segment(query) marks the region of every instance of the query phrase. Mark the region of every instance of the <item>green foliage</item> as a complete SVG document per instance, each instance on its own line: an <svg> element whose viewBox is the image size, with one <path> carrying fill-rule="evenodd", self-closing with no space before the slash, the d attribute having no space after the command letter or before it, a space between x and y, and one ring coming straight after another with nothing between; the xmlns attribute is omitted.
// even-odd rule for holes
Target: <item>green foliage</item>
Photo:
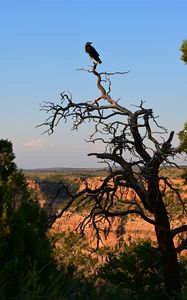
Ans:
<svg viewBox="0 0 187 300"><path fill-rule="evenodd" d="M108 262L101 267L98 267L98 258L95 254L90 256L90 252L94 250L88 244L85 238L81 238L76 234L69 231L65 233L58 233L48 238L46 222L48 217L28 190L24 175L19 171L13 161L15 157L12 150L12 144L6 140L0 140L0 256L0 300L37 300L41 299L50 300L79 300L86 299L90 300L137 299L163 299L164 292L163 287L163 278L161 264L161 257L159 253L148 241L140 244L134 244L125 248L123 252L112 252L107 256ZM186 259L181 264L181 271L184 287L186 284ZM103 250L102 257L109 252ZM52 251L51 245L56 249ZM182 291L185 295L186 290Z"/></svg>
<svg viewBox="0 0 187 300"><path fill-rule="evenodd" d="M6 140L0 140L0 196L0 300L35 300L39 299L54 300L80 299L76 296L80 288L80 279L76 279L74 275L75 268L69 263L66 268L62 263L58 268L55 260L50 241L47 232L47 216L45 212L33 198L32 194L28 189L24 175L19 171L13 161L15 157L12 148L12 144ZM65 253L68 257L70 251Z"/></svg>
<svg viewBox="0 0 187 300"><path fill-rule="evenodd" d="M181 60L185 62L186 65L187 63L187 40L183 40L182 44L180 48L180 49L182 52L183 53L181 57Z"/></svg>
<svg viewBox="0 0 187 300"><path fill-rule="evenodd" d="M168 212L168 216L170 220L177 220L184 221L184 218L181 217L184 217L184 208L181 204L181 199L177 196L175 192L171 190L170 190L168 191L167 191L164 197L163 196L165 206L166 206ZM187 202L185 198L183 199L182 199L184 206L185 206ZM178 187L178 191L180 188L181 187Z"/></svg>
<svg viewBox="0 0 187 300"><path fill-rule="evenodd" d="M184 179L184 183L187 184L187 167L184 172L181 176L182 179Z"/></svg>
<svg viewBox="0 0 187 300"><path fill-rule="evenodd" d="M0 292L1 298L12 299L22 290L23 283L23 279L28 277L32 266L37 267L40 283L40 285L45 286L49 284L51 276L53 276L56 271L55 264L52 258L52 253L49 241L46 234L46 225L47 217L45 213L40 207L38 203L32 198L27 186L24 176L17 168L13 161L15 157L12 148L12 144L6 140L0 140L0 214ZM36 287L33 284L30 291Z"/></svg>
<svg viewBox="0 0 187 300"><path fill-rule="evenodd" d="M187 123L185 123L184 126L183 130L178 133L178 134L180 141L180 150L186 153L187 153ZM187 183L187 170L185 170L181 177L185 180L185 183ZM187 50L187 40L186 42L186 52Z"/></svg>
<svg viewBox="0 0 187 300"><path fill-rule="evenodd" d="M180 141L180 150L186 152L187 154L187 123L185 123L184 126L183 130L178 133L178 134Z"/></svg>
<svg viewBox="0 0 187 300"><path fill-rule="evenodd" d="M66 271L69 267L73 269L75 275L84 277L93 274L95 267L98 262L98 259L92 255L89 254L94 251L88 243L85 237L79 234L69 230L65 232L56 233L52 235L52 240L55 247L55 256L58 262L58 265L66 269Z"/></svg>
<svg viewBox="0 0 187 300"><path fill-rule="evenodd" d="M67 283L66 288L62 291L66 291L65 295L67 299L76 300L82 299L95 300L138 300L177 299L167 297L166 293L163 286L162 258L158 249L152 247L150 241L138 241L128 246L121 252L117 249L110 250L102 248L102 257L107 258L107 262L103 265L99 264L95 252L94 257L89 255L90 248L84 237L83 239L79 239L78 234L69 231L65 233L58 233L51 237L56 248L55 254L58 259L59 267L63 267L69 275L73 271L73 280ZM186 287L186 259L180 265L181 269L183 289L183 296L179 299L185 300Z"/></svg>
<svg viewBox="0 0 187 300"><path fill-rule="evenodd" d="M7 140L0 139L0 178L1 180L5 180L12 172L16 170L16 166L14 162L13 161L15 158L15 156L12 150L12 143Z"/></svg>
<svg viewBox="0 0 187 300"><path fill-rule="evenodd" d="M103 266L99 269L98 276L106 281L106 283L109 283L125 290L128 295L132 297L134 294L134 299L156 299L161 296L163 289L163 274L161 266L161 256L158 250L152 247L150 242L145 241L139 244L135 243L128 247L126 247L124 252L118 253L111 253L108 257L108 262ZM135 297L138 295L138 298Z"/></svg>
<svg viewBox="0 0 187 300"><path fill-rule="evenodd" d="M182 291L181 300L187 300L187 254L183 256L180 259L180 264L179 264L181 276L182 286Z"/></svg>

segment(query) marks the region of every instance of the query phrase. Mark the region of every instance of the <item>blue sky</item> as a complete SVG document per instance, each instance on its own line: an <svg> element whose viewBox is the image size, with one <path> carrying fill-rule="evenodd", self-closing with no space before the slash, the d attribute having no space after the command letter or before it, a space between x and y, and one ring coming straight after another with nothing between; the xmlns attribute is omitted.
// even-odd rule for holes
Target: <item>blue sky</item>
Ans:
<svg viewBox="0 0 187 300"><path fill-rule="evenodd" d="M121 103L132 109L132 104L138 105L141 99L146 100L146 107L152 107L155 114L160 116L159 122L170 130L179 131L187 119L187 66L180 59L181 53L179 49L183 39L187 39L187 0L118 0L114 1L56 0L0 0L0 35L1 39L0 74L0 137L11 140L14 144L14 151L16 155L16 161L19 168L53 167L98 167L96 159L87 157L87 153L92 152L92 145L85 143L84 139L90 134L88 126L82 128L77 132L71 131L71 124L60 124L53 136L41 135L43 129L34 127L44 120L45 114L41 112L39 104L46 100L58 101L60 92L68 90L72 93L74 101L88 100L98 96L94 79L88 73L75 71L79 68L88 68L90 61L84 50L85 41L92 41L99 52L103 63L98 69L102 71L131 71L127 76L113 78L112 87L112 96L117 99L121 96ZM98 145L96 150L100 150Z"/></svg>

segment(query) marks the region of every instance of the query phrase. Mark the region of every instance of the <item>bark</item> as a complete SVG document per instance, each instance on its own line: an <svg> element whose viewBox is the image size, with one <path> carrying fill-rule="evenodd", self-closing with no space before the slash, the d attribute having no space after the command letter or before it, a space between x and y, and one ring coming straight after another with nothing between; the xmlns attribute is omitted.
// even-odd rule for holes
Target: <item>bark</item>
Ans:
<svg viewBox="0 0 187 300"><path fill-rule="evenodd" d="M155 217L155 230L157 238L158 245L163 257L163 265L164 269L165 285L167 290L170 291L174 291L179 292L181 287L180 280L179 266L177 256L174 245L173 239L171 234L170 225L168 219L167 213L164 205L162 200L163 199L158 199L158 207L156 208L154 213ZM161 196L157 197L161 198Z"/></svg>
<svg viewBox="0 0 187 300"><path fill-rule="evenodd" d="M159 181L154 178L149 179L149 202L154 214L155 220L155 231L159 248L162 254L163 258L163 266L165 282L165 286L169 294L170 293L174 293L179 294L181 286L180 279L179 265L174 245L173 238L170 226L170 224L166 208L163 201L162 196L159 190Z"/></svg>

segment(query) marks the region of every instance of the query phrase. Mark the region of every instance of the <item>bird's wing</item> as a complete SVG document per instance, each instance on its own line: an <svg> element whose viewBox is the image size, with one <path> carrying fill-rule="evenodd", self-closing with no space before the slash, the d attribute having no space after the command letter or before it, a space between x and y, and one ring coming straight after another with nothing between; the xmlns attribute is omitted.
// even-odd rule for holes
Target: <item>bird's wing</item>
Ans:
<svg viewBox="0 0 187 300"><path fill-rule="evenodd" d="M91 51L89 52L91 52L93 56L95 56L99 57L99 54L93 46L90 46Z"/></svg>

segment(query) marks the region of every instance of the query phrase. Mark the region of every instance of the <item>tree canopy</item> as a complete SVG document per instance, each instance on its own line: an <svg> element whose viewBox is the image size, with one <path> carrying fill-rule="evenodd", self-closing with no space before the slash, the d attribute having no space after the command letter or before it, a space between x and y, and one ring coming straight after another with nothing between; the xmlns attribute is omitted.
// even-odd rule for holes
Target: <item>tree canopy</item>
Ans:
<svg viewBox="0 0 187 300"><path fill-rule="evenodd" d="M47 217L45 211L41 209L37 200L33 198L31 193L28 188L25 178L22 172L18 170L14 160L15 156L13 150L11 141L1 139L0 142L0 267L0 299L23 299L21 294L27 284L27 293L34 293L34 279L40 288L48 285L50 276L55 269L50 246L46 233L46 229ZM37 277L34 278L34 271Z"/></svg>
<svg viewBox="0 0 187 300"><path fill-rule="evenodd" d="M183 130L181 130L178 134L180 141L180 147L181 151L183 151L187 153L187 123L185 123L184 126Z"/></svg>
<svg viewBox="0 0 187 300"><path fill-rule="evenodd" d="M181 47L180 48L180 49L182 52L181 60L186 63L184 64L187 64L187 40L184 40L182 43Z"/></svg>

